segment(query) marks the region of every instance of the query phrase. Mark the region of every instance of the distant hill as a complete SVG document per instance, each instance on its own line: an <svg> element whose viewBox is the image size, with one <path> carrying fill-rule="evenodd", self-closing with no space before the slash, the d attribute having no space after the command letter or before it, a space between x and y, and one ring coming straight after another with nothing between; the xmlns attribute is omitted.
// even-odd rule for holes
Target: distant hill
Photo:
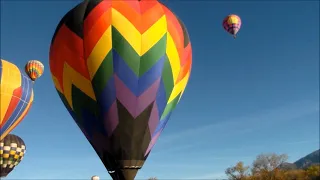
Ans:
<svg viewBox="0 0 320 180"><path fill-rule="evenodd" d="M318 150L313 152L302 158L295 162L293 163L298 167L296 168L303 169L308 168L310 166L316 164L320 164L320 159L319 152L320 154L320 149Z"/></svg>
<svg viewBox="0 0 320 180"><path fill-rule="evenodd" d="M319 164L320 164L320 159L319 152L320 154L320 149L318 150L317 150L300 159L293 163L284 163L279 166L280 169L290 170L295 169L305 169L312 165Z"/></svg>
<svg viewBox="0 0 320 180"><path fill-rule="evenodd" d="M285 170L291 170L298 169L296 165L294 163L290 163L284 162L286 163L282 163L278 168Z"/></svg>

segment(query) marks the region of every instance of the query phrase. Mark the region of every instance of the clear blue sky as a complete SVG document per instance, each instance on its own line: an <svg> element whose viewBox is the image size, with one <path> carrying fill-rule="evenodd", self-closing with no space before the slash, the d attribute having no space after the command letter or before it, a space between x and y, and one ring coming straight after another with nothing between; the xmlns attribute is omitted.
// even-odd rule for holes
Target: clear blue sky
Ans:
<svg viewBox="0 0 320 180"><path fill-rule="evenodd" d="M155 176L161 179L187 179L224 178L224 169L240 160L249 163L260 153L268 152L287 153L291 162L319 148L319 2L202 2L196 1L172 1L166 4L183 20L189 31L193 47L193 66L191 78L184 95L143 169L138 174L137 179ZM1 1L1 58L11 61L21 67L30 59L40 59L46 67L44 75L35 83L35 101L27 117L13 132L24 139L28 150L24 160L8 178L13 179L25 178L34 179L84 179L96 174L103 178L110 179L100 160L72 119L60 100L51 80L48 63L48 54L50 42L56 26L63 15L80 1L16 1ZM241 16L243 23L236 41L222 29L222 19L231 12Z"/></svg>

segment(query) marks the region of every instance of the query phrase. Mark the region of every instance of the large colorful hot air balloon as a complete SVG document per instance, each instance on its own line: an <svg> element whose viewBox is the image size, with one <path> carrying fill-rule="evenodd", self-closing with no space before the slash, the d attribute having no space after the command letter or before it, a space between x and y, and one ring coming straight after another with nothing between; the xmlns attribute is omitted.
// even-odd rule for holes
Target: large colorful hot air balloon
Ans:
<svg viewBox="0 0 320 180"><path fill-rule="evenodd" d="M241 27L242 22L241 21L240 17L234 14L230 14L232 15L228 15L223 21L223 27L228 33L232 34L234 38L236 38L236 34L237 34Z"/></svg>
<svg viewBox="0 0 320 180"><path fill-rule="evenodd" d="M0 99L1 103L0 110L1 110L0 115L0 130L1 134L0 139L1 140L15 128L24 118L28 112L32 104L34 96L33 91L33 84L31 79L27 76L22 73L17 66L7 61L1 59L0 66L0 80L1 78L0 87Z"/></svg>
<svg viewBox="0 0 320 180"><path fill-rule="evenodd" d="M32 81L34 81L41 76L42 76L42 75L44 71L44 66L40 61L36 60L30 60L30 62L29 60L25 66L25 70L26 74L30 77Z"/></svg>
<svg viewBox="0 0 320 180"><path fill-rule="evenodd" d="M18 136L12 134L8 134L4 139L0 141L0 177L3 178L7 176L21 161L23 158L26 151L26 146L23 140Z"/></svg>
<svg viewBox="0 0 320 180"><path fill-rule="evenodd" d="M180 99L186 86L191 72L192 58L191 46L186 28L176 15L171 12L167 7L155 0L133 0L129 1L123 0L100 0L92 1L86 0L68 12L62 19L57 27L52 40L50 50L50 68L55 86L61 99L79 127L95 150L113 179L133 180L137 172L143 165L160 134L164 128L173 110Z"/></svg>

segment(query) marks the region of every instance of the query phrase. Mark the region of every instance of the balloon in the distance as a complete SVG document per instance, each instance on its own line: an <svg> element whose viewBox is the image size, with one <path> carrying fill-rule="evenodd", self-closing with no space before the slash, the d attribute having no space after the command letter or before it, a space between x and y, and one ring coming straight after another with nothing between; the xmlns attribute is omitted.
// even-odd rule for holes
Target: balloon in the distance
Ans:
<svg viewBox="0 0 320 180"><path fill-rule="evenodd" d="M242 22L239 16L234 14L231 14L224 18L223 23L223 28L235 38L236 38L236 35L239 31L241 27Z"/></svg>
<svg viewBox="0 0 320 180"><path fill-rule="evenodd" d="M91 180L100 180L99 176L95 176L97 175L93 176L92 175Z"/></svg>
<svg viewBox="0 0 320 180"><path fill-rule="evenodd" d="M16 65L5 60L1 59L0 66L0 99L1 103L0 110L1 110L0 115L0 134L1 132L0 141L15 128L24 118L27 114L33 102L34 95L33 92L33 84L31 79L23 73L20 70Z"/></svg>
<svg viewBox="0 0 320 180"><path fill-rule="evenodd" d="M4 139L0 141L0 177L4 178L5 177L20 163L23 158L26 151L26 146L24 142L19 136L12 134L8 134Z"/></svg>
<svg viewBox="0 0 320 180"><path fill-rule="evenodd" d="M30 77L32 81L34 81L41 76L42 76L42 75L44 71L44 66L40 61L36 60L30 60L30 62L29 60L25 66L25 70L26 74Z"/></svg>
<svg viewBox="0 0 320 180"><path fill-rule="evenodd" d="M55 86L61 99L73 118L99 156L111 176L115 179L133 180L138 171L142 167L157 139L167 123L172 111L181 98L188 81L191 72L192 58L192 52L187 30L181 21L166 7L158 1L154 0L144 1L118 1L96 0L96 1L83 1L64 16L57 27L52 40L50 50L50 69Z"/></svg>

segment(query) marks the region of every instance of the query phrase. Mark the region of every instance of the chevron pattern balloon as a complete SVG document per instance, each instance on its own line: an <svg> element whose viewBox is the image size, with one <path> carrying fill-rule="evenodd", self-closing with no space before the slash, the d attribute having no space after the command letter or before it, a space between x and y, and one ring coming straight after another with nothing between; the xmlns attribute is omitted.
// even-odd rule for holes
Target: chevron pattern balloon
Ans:
<svg viewBox="0 0 320 180"><path fill-rule="evenodd" d="M176 15L171 12L167 7L155 0L133 0L129 1L121 0L97 0L95 1L84 1L67 13L60 22L53 37L50 52L50 69L55 86L61 99L79 127L92 145L106 167L111 172L121 168L124 177L134 177L136 173L126 173L130 171L137 171L143 164L167 122L173 110L180 99L184 91L190 76L192 61L192 52L188 34L186 28Z"/></svg>
<svg viewBox="0 0 320 180"><path fill-rule="evenodd" d="M32 105L34 96L33 89L33 85L32 81L28 76L24 75L16 65L5 60L1 59L0 64L0 99L1 103L0 110L0 141L15 128L24 118L28 113Z"/></svg>
<svg viewBox="0 0 320 180"><path fill-rule="evenodd" d="M36 60L30 60L30 62L29 60L25 66L25 71L28 76L29 76L32 81L34 81L38 78L41 77L44 71L44 66L40 61Z"/></svg>

